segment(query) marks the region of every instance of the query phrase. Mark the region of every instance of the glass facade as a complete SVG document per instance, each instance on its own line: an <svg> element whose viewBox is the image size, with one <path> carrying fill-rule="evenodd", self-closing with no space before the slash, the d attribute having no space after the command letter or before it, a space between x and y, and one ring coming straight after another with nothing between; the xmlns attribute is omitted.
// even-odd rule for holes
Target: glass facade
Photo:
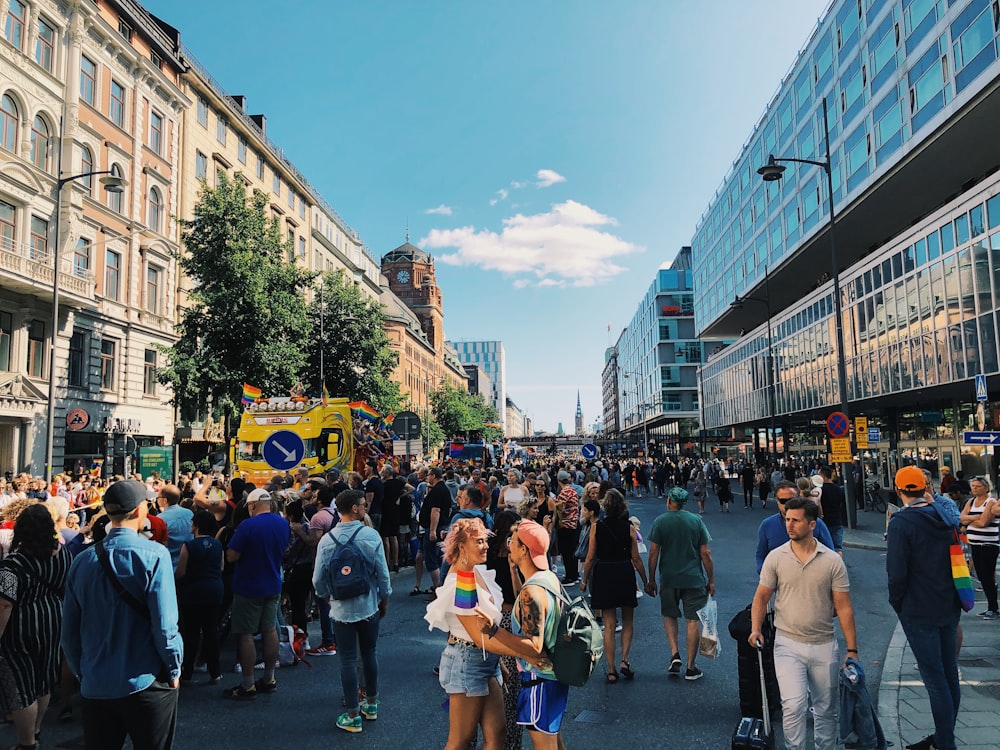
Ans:
<svg viewBox="0 0 1000 750"><path fill-rule="evenodd" d="M707 330L728 311L728 302L762 282L764 265L777 270L826 225L828 199L824 173L814 166L790 163L781 181L764 183L755 172L771 155L823 160L822 99L828 99L834 203L838 210L861 197L865 190L931 139L937 127L991 84L998 74L997 8L985 0L842 0L833 3L792 67L700 221L692 242L695 286L699 291L694 308L699 332Z"/></svg>
<svg viewBox="0 0 1000 750"><path fill-rule="evenodd" d="M1000 304L1000 175L994 175L880 248L879 252L850 268L841 275L841 288L848 398L853 404L877 406L882 398L912 391L908 404L928 403L928 387L971 381L976 374L1000 374L997 345ZM777 414L785 416L832 407L838 403L835 332L831 283L825 284L792 308L772 318L772 337L775 357ZM718 427L765 420L769 417L767 394L767 330L761 325L712 360L702 371L705 426ZM971 401L972 385L962 384L961 401ZM940 389L941 398L954 398L952 391Z"/></svg>

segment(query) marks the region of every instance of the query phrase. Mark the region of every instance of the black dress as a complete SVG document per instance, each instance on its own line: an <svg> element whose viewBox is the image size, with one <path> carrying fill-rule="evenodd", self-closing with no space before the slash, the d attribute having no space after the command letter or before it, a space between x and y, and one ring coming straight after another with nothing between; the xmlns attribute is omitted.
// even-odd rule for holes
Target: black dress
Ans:
<svg viewBox="0 0 1000 750"><path fill-rule="evenodd" d="M590 588L591 596L591 605L593 609L612 609L620 607L635 607L637 603L636 574L631 559L631 545L630 524L627 518L602 519L596 523L595 553L596 560L591 576Z"/></svg>
<svg viewBox="0 0 1000 750"><path fill-rule="evenodd" d="M0 654L3 658L3 681L14 688L12 696L6 689L5 702L20 704L4 706L7 711L28 707L39 697L51 693L60 683L60 642L62 618L62 598L72 556L61 544L58 553L41 558L15 551L0 563L0 595L14 606L0 643Z"/></svg>

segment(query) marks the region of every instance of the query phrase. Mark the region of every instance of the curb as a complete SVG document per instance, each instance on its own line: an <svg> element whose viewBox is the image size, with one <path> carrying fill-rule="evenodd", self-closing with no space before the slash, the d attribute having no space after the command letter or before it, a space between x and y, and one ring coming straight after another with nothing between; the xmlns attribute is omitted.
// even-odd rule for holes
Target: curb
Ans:
<svg viewBox="0 0 1000 750"><path fill-rule="evenodd" d="M898 619L883 662L883 669L877 698L878 716L887 741L894 742L896 747L902 747L899 710L903 657L908 642Z"/></svg>
<svg viewBox="0 0 1000 750"><path fill-rule="evenodd" d="M872 543L858 542L844 541L842 545L846 548L886 552L886 546Z"/></svg>

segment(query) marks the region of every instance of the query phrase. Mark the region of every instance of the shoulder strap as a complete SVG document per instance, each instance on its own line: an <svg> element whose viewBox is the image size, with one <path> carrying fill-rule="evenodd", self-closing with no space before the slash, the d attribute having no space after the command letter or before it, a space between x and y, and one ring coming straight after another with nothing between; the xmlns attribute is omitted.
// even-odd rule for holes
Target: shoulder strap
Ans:
<svg viewBox="0 0 1000 750"><path fill-rule="evenodd" d="M356 529L347 541L342 544L348 545L353 543L355 538L362 528L364 528L364 523ZM336 527L333 527L328 533L331 538L336 546L341 546L341 542L337 538L334 533Z"/></svg>
<svg viewBox="0 0 1000 750"><path fill-rule="evenodd" d="M118 577L114 572L111 567L107 552L102 541L94 545L97 557L105 574L120 597L132 608L146 619L151 621L151 615L147 606L125 589Z"/></svg>

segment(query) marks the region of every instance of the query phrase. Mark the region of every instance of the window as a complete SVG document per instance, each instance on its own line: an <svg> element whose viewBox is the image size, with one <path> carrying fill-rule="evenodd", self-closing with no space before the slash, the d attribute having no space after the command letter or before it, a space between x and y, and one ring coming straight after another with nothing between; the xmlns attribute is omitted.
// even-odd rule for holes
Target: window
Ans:
<svg viewBox="0 0 1000 750"><path fill-rule="evenodd" d="M150 123L149 146L157 155L162 155L164 122L163 116L154 111L150 111Z"/></svg>
<svg viewBox="0 0 1000 750"><path fill-rule="evenodd" d="M11 359L11 344L12 314L0 311L0 371L10 371Z"/></svg>
<svg viewBox="0 0 1000 750"><path fill-rule="evenodd" d="M241 163L246 164L247 158L247 143L244 137L241 135L238 139L238 146L237 153L238 159Z"/></svg>
<svg viewBox="0 0 1000 750"><path fill-rule="evenodd" d="M46 220L36 216L32 216L31 221L30 242L29 255L32 260L40 260L46 257L47 253L47 241L48 223Z"/></svg>
<svg viewBox="0 0 1000 750"><path fill-rule="evenodd" d="M121 20L119 20L118 28L119 32L127 41L132 42L132 29L128 24Z"/></svg>
<svg viewBox="0 0 1000 750"><path fill-rule="evenodd" d="M125 109L125 87L116 81L112 80L110 91L109 117L118 127L123 127L124 123Z"/></svg>
<svg viewBox="0 0 1000 750"><path fill-rule="evenodd" d="M37 115L33 121L31 133L30 146L30 160L37 168L48 171L48 163L50 139L50 133L48 125L43 117Z"/></svg>
<svg viewBox="0 0 1000 750"><path fill-rule="evenodd" d="M197 120L200 125L207 128L208 120L208 104L206 100L200 97L197 99Z"/></svg>
<svg viewBox="0 0 1000 750"><path fill-rule="evenodd" d="M16 235L16 210L14 206L0 200L0 248L9 251L13 249Z"/></svg>
<svg viewBox="0 0 1000 750"><path fill-rule="evenodd" d="M121 257L120 253L109 250L106 253L105 268L104 295L108 300L119 301L119 292L121 265Z"/></svg>
<svg viewBox="0 0 1000 750"><path fill-rule="evenodd" d="M290 188L288 191L288 197L287 199L288 207L294 210L296 201L296 197L294 191Z"/></svg>
<svg viewBox="0 0 1000 750"><path fill-rule="evenodd" d="M227 137L227 121L220 116L217 121L217 139L220 144L225 145Z"/></svg>
<svg viewBox="0 0 1000 750"><path fill-rule="evenodd" d="M117 343L115 340L106 338L101 341L101 389L109 391L115 389L115 372Z"/></svg>
<svg viewBox="0 0 1000 750"><path fill-rule="evenodd" d="M276 172L273 177L273 191L276 196L280 197L281 187L281 182L280 177Z"/></svg>
<svg viewBox="0 0 1000 750"><path fill-rule="evenodd" d="M300 198L299 203L299 214L300 218L305 219L305 201Z"/></svg>
<svg viewBox="0 0 1000 750"><path fill-rule="evenodd" d="M154 313L158 313L159 309L159 295L162 269L151 265L147 267L145 303L147 310Z"/></svg>
<svg viewBox="0 0 1000 750"><path fill-rule="evenodd" d="M77 240L74 250L73 261L73 274L79 277L85 277L89 274L90 266L90 248L92 244L91 240L82 237Z"/></svg>
<svg viewBox="0 0 1000 750"><path fill-rule="evenodd" d="M13 98L9 95L5 94L0 101L0 117L2 117L2 141L0 141L0 146L6 150L16 153L17 146L19 115L17 106Z"/></svg>
<svg viewBox="0 0 1000 750"><path fill-rule="evenodd" d="M144 355L143 394L149 396L155 396L156 392L156 351L152 349L146 349Z"/></svg>
<svg viewBox="0 0 1000 750"><path fill-rule="evenodd" d="M161 69L162 67L162 59L159 54L155 51L150 51L150 59L154 67Z"/></svg>
<svg viewBox="0 0 1000 750"><path fill-rule="evenodd" d="M256 169L257 179L264 180L265 166L264 161L261 155L257 153L256 158Z"/></svg>
<svg viewBox="0 0 1000 750"><path fill-rule="evenodd" d="M996 50L993 42L995 33L994 10L985 3L971 3L958 17L951 27L951 37L954 42L953 48L956 73L956 91L960 91L996 59Z"/></svg>
<svg viewBox="0 0 1000 750"><path fill-rule="evenodd" d="M84 54L81 58L80 87L80 98L88 104L94 107L95 101L96 86L97 76L97 67L96 63L88 58Z"/></svg>
<svg viewBox="0 0 1000 750"><path fill-rule="evenodd" d="M83 146L81 152L81 174L84 174L95 171L93 154L88 146ZM88 191L92 190L93 184L93 174L85 177L81 178L80 182Z"/></svg>
<svg viewBox="0 0 1000 750"><path fill-rule="evenodd" d="M30 376L39 378L43 376L44 371L45 333L45 325L43 321L34 320L29 323L28 332L27 371Z"/></svg>
<svg viewBox="0 0 1000 750"><path fill-rule="evenodd" d="M305 259L306 253L306 239L304 236L300 236L298 241L299 247L299 256Z"/></svg>
<svg viewBox="0 0 1000 750"><path fill-rule="evenodd" d="M43 19L39 18L38 23L38 33L36 42L35 57L37 63L48 72L52 73L55 36L55 29Z"/></svg>
<svg viewBox="0 0 1000 750"><path fill-rule="evenodd" d="M110 209L120 213L122 212L123 198L122 199L123 193L119 192L105 191L107 196L107 204ZM120 166L116 164L113 164L110 170L112 176L119 177L123 176Z"/></svg>
<svg viewBox="0 0 1000 750"><path fill-rule="evenodd" d="M162 233L162 226L163 204L161 195L158 188L154 187L150 189L148 197L148 226L153 232Z"/></svg>
<svg viewBox="0 0 1000 750"><path fill-rule="evenodd" d="M200 151L196 151L196 178L204 180L207 176L207 156Z"/></svg>
<svg viewBox="0 0 1000 750"><path fill-rule="evenodd" d="M84 387L85 383L85 374L86 370L85 365L86 335L84 331L78 330L74 330L71 336L69 344L69 354L67 370L67 381L69 386L76 387Z"/></svg>
<svg viewBox="0 0 1000 750"><path fill-rule="evenodd" d="M27 8L25 4L19 0L10 0L5 26L5 37L16 49L21 50L24 38L25 23L27 15Z"/></svg>

